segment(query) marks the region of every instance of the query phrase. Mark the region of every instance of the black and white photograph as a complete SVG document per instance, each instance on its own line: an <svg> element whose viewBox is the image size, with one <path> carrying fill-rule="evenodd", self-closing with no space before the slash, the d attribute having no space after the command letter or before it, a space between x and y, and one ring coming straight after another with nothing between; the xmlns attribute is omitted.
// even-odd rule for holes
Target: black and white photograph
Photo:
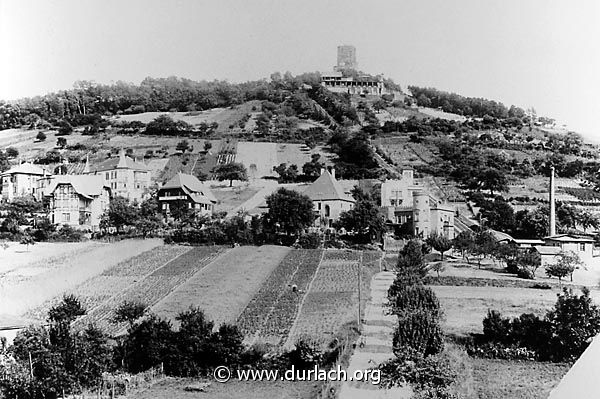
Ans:
<svg viewBox="0 0 600 399"><path fill-rule="evenodd" d="M600 2L595 0L0 0L0 399L600 399L600 185Z"/></svg>

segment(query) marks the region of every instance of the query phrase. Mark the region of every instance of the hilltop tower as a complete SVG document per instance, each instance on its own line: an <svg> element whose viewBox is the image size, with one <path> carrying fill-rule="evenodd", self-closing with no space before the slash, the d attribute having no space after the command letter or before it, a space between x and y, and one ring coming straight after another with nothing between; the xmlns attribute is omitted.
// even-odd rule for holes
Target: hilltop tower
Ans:
<svg viewBox="0 0 600 399"><path fill-rule="evenodd" d="M337 65L336 69L339 70L345 69L349 69L358 70L358 65L356 59L356 48L351 45L341 45L337 47Z"/></svg>

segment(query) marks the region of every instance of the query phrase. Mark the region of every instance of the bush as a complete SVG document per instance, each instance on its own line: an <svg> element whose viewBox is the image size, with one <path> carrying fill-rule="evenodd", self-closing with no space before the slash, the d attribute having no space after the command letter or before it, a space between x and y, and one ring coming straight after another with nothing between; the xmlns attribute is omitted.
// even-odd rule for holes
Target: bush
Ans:
<svg viewBox="0 0 600 399"><path fill-rule="evenodd" d="M489 341L508 342L510 336L511 330L511 326L510 319L502 318L500 312L493 310L488 310L487 316L483 320L483 334Z"/></svg>
<svg viewBox="0 0 600 399"><path fill-rule="evenodd" d="M431 288L420 285L404 285L396 292L394 296L390 298L391 314L401 315L405 312L408 312L418 310L424 310L429 312L436 318L441 318L441 312L439 300Z"/></svg>
<svg viewBox="0 0 600 399"><path fill-rule="evenodd" d="M302 337L295 343L295 347L288 354L291 367L293 365L297 369L301 369L306 370L320 364L323 358L323 353L320 348L320 343L307 337Z"/></svg>
<svg viewBox="0 0 600 399"><path fill-rule="evenodd" d="M398 317L398 324L394 334L393 341L394 351L403 350L407 347L418 351L426 356L438 353L443 349L443 333L437 316L426 310L419 309L402 312Z"/></svg>
<svg viewBox="0 0 600 399"><path fill-rule="evenodd" d="M580 356L589 344L590 340L600 332L600 309L592 303L588 289L584 288L580 296L574 294L565 288L559 296L554 309L548 312L543 319L533 314L523 314L517 318L510 319L501 317L499 312L492 310L488 311L487 317L483 320L484 340L491 348L498 344L501 348L508 347L525 348L536 353L536 357L541 360L562 361L569 361L574 360ZM496 351L488 348L488 356L492 356Z"/></svg>
<svg viewBox="0 0 600 399"><path fill-rule="evenodd" d="M388 388L404 385L409 382L415 391L417 398L455 398L454 389L461 372L469 372L469 370L459 370L459 365L462 366L466 364L465 360L458 359L454 356L446 351L434 356L425 357L420 353L409 348L397 352L397 358L384 363L379 366L382 374L381 387Z"/></svg>
<svg viewBox="0 0 600 399"><path fill-rule="evenodd" d="M517 276L520 278L533 280L535 277L534 273L532 270L525 268L521 267L523 268L519 268L517 272Z"/></svg>
<svg viewBox="0 0 600 399"><path fill-rule="evenodd" d="M320 247L322 242L319 233L308 233L300 236L297 242L297 247L305 249L316 249Z"/></svg>

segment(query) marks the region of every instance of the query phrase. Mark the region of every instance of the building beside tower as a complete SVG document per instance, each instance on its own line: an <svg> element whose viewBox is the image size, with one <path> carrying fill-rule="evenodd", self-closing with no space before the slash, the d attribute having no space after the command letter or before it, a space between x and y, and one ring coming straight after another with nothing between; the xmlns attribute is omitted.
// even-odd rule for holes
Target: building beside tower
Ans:
<svg viewBox="0 0 600 399"><path fill-rule="evenodd" d="M333 71L321 72L321 85L330 91L340 93L363 95L376 95L391 94L385 87L382 74L374 76L358 72L358 65L356 55L356 48L351 45L342 45L337 47L337 64L333 67Z"/></svg>

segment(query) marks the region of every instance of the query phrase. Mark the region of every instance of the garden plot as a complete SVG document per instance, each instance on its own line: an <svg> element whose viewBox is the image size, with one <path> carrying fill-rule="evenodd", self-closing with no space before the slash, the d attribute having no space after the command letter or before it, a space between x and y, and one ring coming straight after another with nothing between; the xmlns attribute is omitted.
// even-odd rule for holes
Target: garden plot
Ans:
<svg viewBox="0 0 600 399"><path fill-rule="evenodd" d="M178 322L175 318L181 312L187 310L191 306L199 307L216 326L222 323L234 323L248 303L252 299L268 276L280 263L291 250L286 247L268 245L259 247L239 247L231 250L211 263L163 299L152 308L153 312L167 319L177 326Z"/></svg>
<svg viewBox="0 0 600 399"><path fill-rule="evenodd" d="M357 320L358 300L359 270L361 274L361 284L362 292L361 303L365 303L371 276L381 268L379 264L381 257L381 252L371 252L328 250L325 254L303 303L285 346L290 346L303 336L309 336L325 344L336 334L345 323Z"/></svg>
<svg viewBox="0 0 600 399"><path fill-rule="evenodd" d="M113 266L162 244L161 240L157 239L137 240L124 240L114 243L106 244L100 244L88 251L76 252L53 264L44 272L29 276L27 280L12 284L5 282L3 278L2 286L0 290L0 314L21 315L41 305L46 301L59 295L81 284L87 280L104 272Z"/></svg>
<svg viewBox="0 0 600 399"><path fill-rule="evenodd" d="M262 341L276 345L280 345L285 342L300 306L301 302L318 267L323 251L317 250L292 250L269 276L260 289L244 310L238 319L238 325L249 340L253 342L258 337ZM297 289L293 290L294 285Z"/></svg>
<svg viewBox="0 0 600 399"><path fill-rule="evenodd" d="M223 247L195 247L160 267L136 283L128 286L121 294L114 296L94 309L74 324L77 328L93 323L104 329L108 334L117 335L126 329L125 324L116 325L111 322L115 309L124 301L140 302L150 307L154 305L159 301L217 257L223 251Z"/></svg>
<svg viewBox="0 0 600 399"><path fill-rule="evenodd" d="M190 247L180 246L165 246L157 247L122 262L98 275L87 280L73 289L67 290L65 294L74 294L89 312L125 290L130 286L163 265L190 250ZM62 294L28 312L25 316L39 320L45 320L48 310L62 299Z"/></svg>

